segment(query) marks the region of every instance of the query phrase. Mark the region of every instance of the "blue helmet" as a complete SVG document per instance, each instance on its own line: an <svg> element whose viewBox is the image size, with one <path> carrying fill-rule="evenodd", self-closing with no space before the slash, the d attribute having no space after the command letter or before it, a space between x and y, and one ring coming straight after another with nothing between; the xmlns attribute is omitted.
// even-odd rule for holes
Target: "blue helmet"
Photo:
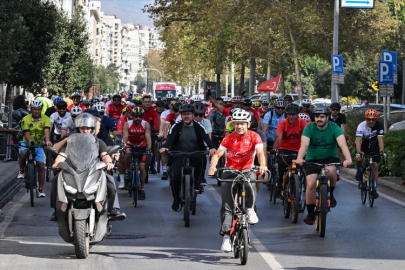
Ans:
<svg viewBox="0 0 405 270"><path fill-rule="evenodd" d="M59 97L55 97L53 100L53 103L56 104L60 102L60 101L64 101L63 98L58 96Z"/></svg>

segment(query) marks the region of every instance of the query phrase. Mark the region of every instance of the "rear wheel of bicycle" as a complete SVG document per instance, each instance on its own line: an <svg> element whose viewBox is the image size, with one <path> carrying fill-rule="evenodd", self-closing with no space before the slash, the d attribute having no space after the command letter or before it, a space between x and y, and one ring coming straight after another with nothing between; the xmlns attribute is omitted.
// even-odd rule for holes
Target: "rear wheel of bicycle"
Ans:
<svg viewBox="0 0 405 270"><path fill-rule="evenodd" d="M370 165L370 169L368 177L368 187L369 195L368 193L369 199L369 206L372 207L373 207L374 201L374 195L373 197L372 192L375 187L374 170L375 169L371 166Z"/></svg>
<svg viewBox="0 0 405 270"><path fill-rule="evenodd" d="M247 229L242 229L240 236L239 247L240 260L242 265L246 265L248 260L249 248L249 239Z"/></svg>
<svg viewBox="0 0 405 270"><path fill-rule="evenodd" d="M193 193L193 200L191 204L191 207L192 215L195 215L196 211L197 195L197 193L194 188Z"/></svg>
<svg viewBox="0 0 405 270"><path fill-rule="evenodd" d="M325 235L326 229L326 225L327 205L327 186L328 185L324 184L320 186L319 195L319 208L320 210L318 214L319 224L319 231L320 237L324 237Z"/></svg>
<svg viewBox="0 0 405 270"><path fill-rule="evenodd" d="M299 177L296 173L294 176L294 184L292 188L291 189L292 194L291 209L292 222L295 223L297 223L300 209L300 195L301 197L300 190L300 182Z"/></svg>
<svg viewBox="0 0 405 270"><path fill-rule="evenodd" d="M185 227L189 227L190 225L190 208L191 204L190 185L191 181L190 179L190 175L185 175L184 182L184 191L185 195L184 202L184 215Z"/></svg>
<svg viewBox="0 0 405 270"><path fill-rule="evenodd" d="M28 164L27 166L26 177L26 181L27 181L30 193L30 202L32 207L34 207L35 185L36 187L35 171L34 164Z"/></svg>
<svg viewBox="0 0 405 270"><path fill-rule="evenodd" d="M368 186L367 185L368 183L367 182L361 183L360 181L361 187L361 200L362 204L366 204L365 203L367 199ZM366 170L364 173L363 179L368 179L369 177L368 178L368 173Z"/></svg>
<svg viewBox="0 0 405 270"><path fill-rule="evenodd" d="M283 199L283 204L284 216L285 218L289 218L291 210L291 202L288 200L290 199L289 196L291 189L291 185L289 180L288 179L288 183L285 189L284 190L283 195L284 201Z"/></svg>

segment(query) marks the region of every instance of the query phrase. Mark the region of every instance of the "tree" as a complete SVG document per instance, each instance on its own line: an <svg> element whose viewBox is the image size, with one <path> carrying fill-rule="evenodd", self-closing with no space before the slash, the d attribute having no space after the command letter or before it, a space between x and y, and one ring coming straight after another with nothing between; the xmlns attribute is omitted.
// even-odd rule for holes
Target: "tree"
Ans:
<svg viewBox="0 0 405 270"><path fill-rule="evenodd" d="M139 74L138 73L135 79L131 84L136 86L137 88L137 93L142 93L142 89L146 86L146 82L144 78Z"/></svg>

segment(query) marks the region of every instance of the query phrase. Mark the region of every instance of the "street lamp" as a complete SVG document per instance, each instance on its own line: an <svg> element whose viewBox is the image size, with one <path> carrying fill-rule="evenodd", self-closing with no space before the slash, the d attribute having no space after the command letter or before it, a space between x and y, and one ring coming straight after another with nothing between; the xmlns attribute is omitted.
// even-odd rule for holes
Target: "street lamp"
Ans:
<svg viewBox="0 0 405 270"><path fill-rule="evenodd" d="M142 68L145 70L152 70L157 71L160 75L160 81L162 82L163 81L162 77L162 73L157 69L151 68Z"/></svg>

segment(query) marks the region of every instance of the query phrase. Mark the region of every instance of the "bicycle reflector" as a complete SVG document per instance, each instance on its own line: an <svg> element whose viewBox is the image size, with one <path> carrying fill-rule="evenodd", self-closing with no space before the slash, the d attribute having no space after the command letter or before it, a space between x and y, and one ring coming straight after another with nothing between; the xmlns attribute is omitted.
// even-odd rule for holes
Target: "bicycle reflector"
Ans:
<svg viewBox="0 0 405 270"><path fill-rule="evenodd" d="M61 209L64 213L67 209L67 203L62 203L61 205Z"/></svg>

